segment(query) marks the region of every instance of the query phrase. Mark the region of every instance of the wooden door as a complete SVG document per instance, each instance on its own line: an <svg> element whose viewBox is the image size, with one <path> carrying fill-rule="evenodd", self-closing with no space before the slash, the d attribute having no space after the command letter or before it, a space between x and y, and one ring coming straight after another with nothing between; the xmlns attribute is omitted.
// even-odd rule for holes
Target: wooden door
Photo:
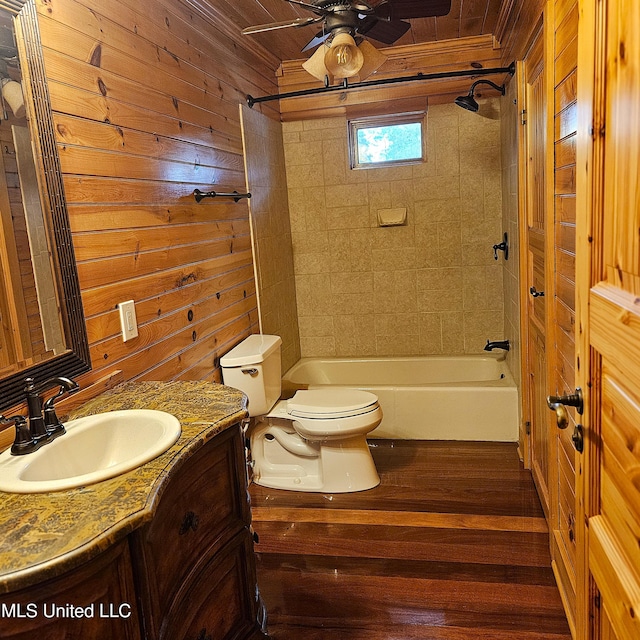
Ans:
<svg viewBox="0 0 640 640"><path fill-rule="evenodd" d="M530 425L531 467L545 513L549 516L549 492L550 470L549 441L549 412L546 404L547 386L546 363L546 307L544 294L546 286L546 219L547 215L546 196L546 129L547 125L544 64L544 42L542 29L540 29L523 62L526 173L525 180L525 245L526 249L524 283L527 309L525 379L527 383L527 419Z"/></svg>
<svg viewBox="0 0 640 640"><path fill-rule="evenodd" d="M591 589L586 589L584 620L590 620L580 638L630 640L640 638L640 410L640 202L640 15L636 0L585 0L581 5L579 76L579 105L585 97L579 120L579 150L578 160L583 188L578 190L578 296L581 331L577 371L587 392L588 407L585 416L586 447L581 502L589 523L584 548L588 548L585 581L591 579Z"/></svg>

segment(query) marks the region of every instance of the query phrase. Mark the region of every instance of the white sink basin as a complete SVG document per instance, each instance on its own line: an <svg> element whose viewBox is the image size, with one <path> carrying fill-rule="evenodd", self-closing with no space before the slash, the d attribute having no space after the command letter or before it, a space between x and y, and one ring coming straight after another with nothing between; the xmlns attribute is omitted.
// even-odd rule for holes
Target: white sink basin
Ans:
<svg viewBox="0 0 640 640"><path fill-rule="evenodd" d="M157 410L121 410L86 417L64 423L67 433L33 453L19 456L11 456L9 449L0 455L0 491L15 493L38 493L75 488L111 478L131 470L151 460L168 450L177 440L181 433L180 423L173 415Z"/></svg>

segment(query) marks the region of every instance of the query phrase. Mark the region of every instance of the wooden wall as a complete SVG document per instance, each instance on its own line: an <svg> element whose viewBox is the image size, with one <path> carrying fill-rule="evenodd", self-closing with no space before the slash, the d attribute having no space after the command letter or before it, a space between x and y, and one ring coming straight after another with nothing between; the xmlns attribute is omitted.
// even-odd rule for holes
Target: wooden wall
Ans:
<svg viewBox="0 0 640 640"><path fill-rule="evenodd" d="M120 370L119 379L220 379L217 357L258 327L247 202L218 199L195 203L192 190L243 191L245 185L238 104L245 101L245 94L273 93L276 61L260 50L251 51L220 22L186 1L158 0L152 6L133 0L37 0L41 36L91 353L92 371L80 381L86 385ZM121 339L117 302L134 299L140 336L125 343ZM263 111L277 118L272 105Z"/></svg>
<svg viewBox="0 0 640 640"><path fill-rule="evenodd" d="M522 60L532 40L547 0L503 0L500 13L494 34L500 44L503 63L507 64L514 60Z"/></svg>

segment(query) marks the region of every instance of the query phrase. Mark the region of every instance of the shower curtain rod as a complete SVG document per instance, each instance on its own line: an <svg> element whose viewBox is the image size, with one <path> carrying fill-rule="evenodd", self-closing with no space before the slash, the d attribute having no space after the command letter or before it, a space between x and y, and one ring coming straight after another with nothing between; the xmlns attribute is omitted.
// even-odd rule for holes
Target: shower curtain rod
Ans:
<svg viewBox="0 0 640 640"><path fill-rule="evenodd" d="M460 71L444 72L425 74L421 72L415 75L366 81L349 85L346 77L340 85L320 87L292 92L268 95L256 98L248 94L246 98L248 106L251 108L257 103L265 102L275 100L330 92L372 87L381 85L405 82L420 81L455 77L474 76L481 76L502 73L508 73L512 76L515 72L515 63L513 62L507 67L485 69L475 69L467 71Z"/></svg>

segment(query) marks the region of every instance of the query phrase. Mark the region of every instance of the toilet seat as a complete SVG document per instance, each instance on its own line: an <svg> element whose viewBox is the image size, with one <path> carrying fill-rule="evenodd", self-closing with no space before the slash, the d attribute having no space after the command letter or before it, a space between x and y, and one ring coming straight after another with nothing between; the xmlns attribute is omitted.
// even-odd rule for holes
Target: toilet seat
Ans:
<svg viewBox="0 0 640 640"><path fill-rule="evenodd" d="M379 424L382 418L382 413L375 395L361 390L342 388L326 388L298 391L286 404L286 418L292 419L295 430L303 437L310 440L336 440L366 434Z"/></svg>
<svg viewBox="0 0 640 640"><path fill-rule="evenodd" d="M373 394L362 390L347 388L338 388L326 389L299 390L287 403L287 414L297 418L322 419L346 418L371 412L377 405L377 397Z"/></svg>

